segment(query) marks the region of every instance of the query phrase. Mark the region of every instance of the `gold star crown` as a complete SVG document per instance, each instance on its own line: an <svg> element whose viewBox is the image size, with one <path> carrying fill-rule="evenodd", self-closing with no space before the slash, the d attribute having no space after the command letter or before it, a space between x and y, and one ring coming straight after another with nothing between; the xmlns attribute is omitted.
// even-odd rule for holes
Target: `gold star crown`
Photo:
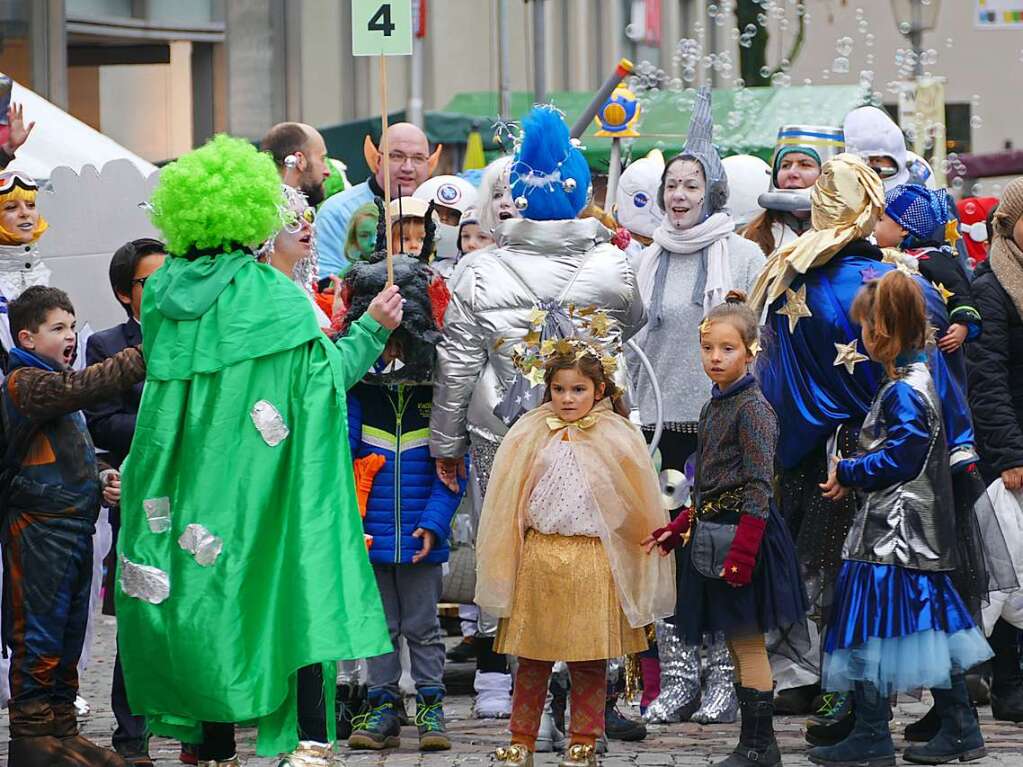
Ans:
<svg viewBox="0 0 1023 767"><path fill-rule="evenodd" d="M618 356L621 352L620 334L617 330L617 322L604 311L593 306L579 307L569 303L566 312L577 332L570 337L541 339L548 311L535 307L529 315L530 327L523 340L512 348L512 361L533 386L542 384L547 367L556 359L572 357L577 361L588 355L600 363L607 378L612 379L618 368Z"/></svg>

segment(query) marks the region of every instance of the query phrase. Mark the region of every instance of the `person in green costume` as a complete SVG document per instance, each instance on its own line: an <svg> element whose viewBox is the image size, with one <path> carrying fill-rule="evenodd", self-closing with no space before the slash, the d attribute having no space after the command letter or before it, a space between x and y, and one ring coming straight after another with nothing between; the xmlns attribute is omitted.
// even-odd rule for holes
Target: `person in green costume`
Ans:
<svg viewBox="0 0 1023 767"><path fill-rule="evenodd" d="M172 255L147 281L140 310L147 375L131 451L122 469L122 533L119 540L117 603L121 655L130 708L146 718L153 733L190 742L203 741L205 723L255 723L258 727L257 753L266 756L298 751L298 670L323 663L328 712L333 710L333 661L374 656L392 650L387 626L363 540L346 433L346 390L364 376L401 320L403 302L395 285L381 292L348 334L333 344L320 329L308 299L294 282L270 265L257 263L251 251L280 228L285 202L274 161L244 141L221 135L164 168L152 198L152 216ZM200 752L200 765L236 765L233 754ZM291 755L280 764L319 764ZM328 740L333 740L333 717L328 717Z"/></svg>

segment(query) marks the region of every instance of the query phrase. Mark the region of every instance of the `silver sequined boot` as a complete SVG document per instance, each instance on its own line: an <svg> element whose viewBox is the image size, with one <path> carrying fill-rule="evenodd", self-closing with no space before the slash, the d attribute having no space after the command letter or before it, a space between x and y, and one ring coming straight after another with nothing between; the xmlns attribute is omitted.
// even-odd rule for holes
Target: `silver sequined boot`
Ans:
<svg viewBox="0 0 1023 767"><path fill-rule="evenodd" d="M704 684L700 709L691 715L690 720L702 724L732 723L736 721L738 710L738 701L734 685L734 663L721 634L714 636L714 641L708 645L704 673Z"/></svg>
<svg viewBox="0 0 1023 767"><path fill-rule="evenodd" d="M663 621L657 621L655 626L661 673L661 692L648 707L643 718L649 723L675 723L687 720L698 707L700 699L700 647L684 644L677 634L674 627Z"/></svg>

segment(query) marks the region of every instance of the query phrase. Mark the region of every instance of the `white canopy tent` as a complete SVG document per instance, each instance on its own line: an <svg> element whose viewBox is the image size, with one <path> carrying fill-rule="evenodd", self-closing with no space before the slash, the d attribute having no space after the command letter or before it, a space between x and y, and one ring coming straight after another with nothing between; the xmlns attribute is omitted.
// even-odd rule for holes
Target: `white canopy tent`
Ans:
<svg viewBox="0 0 1023 767"><path fill-rule="evenodd" d="M67 167L79 174L86 163L101 169L107 162L118 159L126 159L136 166L144 178L158 170L155 166L101 133L82 122L24 86L14 81L12 91L12 101L22 105L26 123L35 121L35 127L26 142L17 152L10 169L20 170L37 179L49 179L56 167Z"/></svg>

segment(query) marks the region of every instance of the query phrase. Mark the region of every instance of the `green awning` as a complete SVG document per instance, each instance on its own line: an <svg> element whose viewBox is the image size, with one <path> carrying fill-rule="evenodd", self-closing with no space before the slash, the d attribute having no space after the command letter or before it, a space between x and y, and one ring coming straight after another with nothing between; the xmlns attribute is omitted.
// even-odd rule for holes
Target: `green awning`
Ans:
<svg viewBox="0 0 1023 767"><path fill-rule="evenodd" d="M774 148L778 129L785 124L841 126L847 113L864 103L864 91L856 85L819 85L815 86L768 87L715 90L713 96L715 141L724 155L749 153L769 160ZM479 126L487 151L500 150L494 139L494 127L499 111L499 94L493 91L459 93L443 109L425 113L425 129L431 143L464 144L474 126ZM639 139L623 140L623 153L641 156L657 147L669 156L680 150L689 121L694 90L682 93L660 92L643 100ZM367 171L362 159L362 141L367 133L378 139L380 124L377 117L321 129L331 155L345 159L353 181L364 177ZM593 124L583 136L584 152L593 171L607 172L611 139L594 137L597 127ZM548 99L564 113L570 126L592 100L591 92L553 92ZM513 92L511 96L511 113L517 120L526 114L533 104L530 92ZM404 111L389 116L392 122L404 119Z"/></svg>
<svg viewBox="0 0 1023 767"><path fill-rule="evenodd" d="M713 111L715 126L715 141L725 155L749 153L769 160L774 148L779 127L785 124L803 124L840 126L848 112L864 103L863 90L858 86L795 86L784 88L766 87L716 90L713 95ZM694 91L683 93L660 92L643 101L638 139L623 141L623 149L639 157L657 147L670 156L681 148L690 117ZM470 92L457 95L446 105L442 114L450 118L452 113L481 120L487 149L497 148L490 130L484 130L493 125L498 110L496 92ZM597 128L594 123L583 136L585 153L593 170L603 173L607 171L611 139L594 137ZM590 102L593 94L577 92L558 92L550 94L550 101L564 112L568 123L572 124ZM524 92L512 93L511 112L518 117L525 114L531 106L531 94Z"/></svg>

